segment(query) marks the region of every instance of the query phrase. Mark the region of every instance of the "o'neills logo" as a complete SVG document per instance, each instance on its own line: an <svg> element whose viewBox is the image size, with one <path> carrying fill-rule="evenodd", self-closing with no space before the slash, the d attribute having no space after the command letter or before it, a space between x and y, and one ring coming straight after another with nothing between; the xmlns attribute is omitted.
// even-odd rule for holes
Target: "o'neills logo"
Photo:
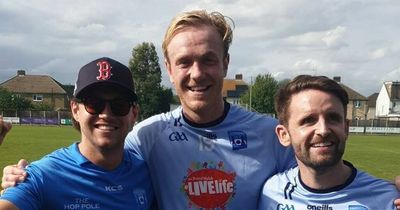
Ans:
<svg viewBox="0 0 400 210"><path fill-rule="evenodd" d="M235 188L234 179L235 181L235 173L228 173L222 170L223 168L223 162L221 162L216 165L211 162L206 162L202 163L196 163L192 165L195 166L191 169L188 169L188 174L185 178L183 182L183 189L190 201L189 207L195 206L202 209L216 209L214 208L224 209L229 200L234 196Z"/></svg>

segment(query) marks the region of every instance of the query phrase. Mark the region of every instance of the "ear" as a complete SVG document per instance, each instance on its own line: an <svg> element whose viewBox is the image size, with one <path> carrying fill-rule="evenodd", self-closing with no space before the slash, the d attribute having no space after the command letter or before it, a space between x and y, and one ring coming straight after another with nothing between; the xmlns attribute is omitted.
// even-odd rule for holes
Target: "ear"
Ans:
<svg viewBox="0 0 400 210"><path fill-rule="evenodd" d="M132 107L132 108L131 120L134 124L138 118L139 114L139 112L140 108L138 104L136 104L136 105Z"/></svg>
<svg viewBox="0 0 400 210"><path fill-rule="evenodd" d="M76 101L72 100L70 101L70 105L72 116L75 120L75 121L79 122L79 105Z"/></svg>
<svg viewBox="0 0 400 210"><path fill-rule="evenodd" d="M229 63L230 61L230 56L228 52L227 54L223 60L224 75L224 77L226 77Z"/></svg>
<svg viewBox="0 0 400 210"><path fill-rule="evenodd" d="M286 127L280 124L276 126L275 131L276 135L277 135L280 142L283 146L287 147L291 145L291 140L290 135Z"/></svg>
<svg viewBox="0 0 400 210"><path fill-rule="evenodd" d="M133 128L138 118L139 114L139 105L136 104L136 105L131 108L131 110L128 115L129 119L129 123L128 124L130 132Z"/></svg>
<svg viewBox="0 0 400 210"><path fill-rule="evenodd" d="M347 140L348 134L349 136L349 131L350 121L347 119L345 119L345 135Z"/></svg>
<svg viewBox="0 0 400 210"><path fill-rule="evenodd" d="M171 83L174 84L173 75L172 69L170 64L168 60L166 59L164 59L164 63L167 70L168 75Z"/></svg>

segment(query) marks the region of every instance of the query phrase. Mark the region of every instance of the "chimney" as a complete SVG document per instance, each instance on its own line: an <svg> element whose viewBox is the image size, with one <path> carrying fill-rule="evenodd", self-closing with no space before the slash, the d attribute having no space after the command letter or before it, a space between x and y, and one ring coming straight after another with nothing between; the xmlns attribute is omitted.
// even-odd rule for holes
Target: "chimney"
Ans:
<svg viewBox="0 0 400 210"><path fill-rule="evenodd" d="M333 80L337 82L341 82L341 77L339 76L335 76L334 75Z"/></svg>
<svg viewBox="0 0 400 210"><path fill-rule="evenodd" d="M25 76L26 74L25 70L18 70L17 72L17 76Z"/></svg>
<svg viewBox="0 0 400 210"><path fill-rule="evenodd" d="M236 74L235 77L236 80L243 80L243 75L241 74Z"/></svg>

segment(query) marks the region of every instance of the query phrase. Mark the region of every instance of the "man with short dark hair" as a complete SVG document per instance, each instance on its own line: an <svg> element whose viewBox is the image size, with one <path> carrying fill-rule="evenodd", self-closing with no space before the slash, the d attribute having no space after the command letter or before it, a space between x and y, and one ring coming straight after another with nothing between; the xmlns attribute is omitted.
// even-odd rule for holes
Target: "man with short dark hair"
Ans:
<svg viewBox="0 0 400 210"><path fill-rule="evenodd" d="M299 166L276 175L269 179L264 186L260 201L259 210L276 209L358 209L386 209L396 209L393 201L400 196L393 184L373 177L357 169L350 163L342 159L348 134L349 124L346 115L348 100L347 92L335 81L323 76L317 76L299 75L279 90L275 102L275 107L280 123L276 128L276 133L282 145L287 147L291 146L294 150L298 165Z"/></svg>
<svg viewBox="0 0 400 210"><path fill-rule="evenodd" d="M49 209L53 210L70 209L98 209L109 210L113 209L123 210L134 209L141 210L150 209L150 205L153 199L153 192L148 170L144 161L135 154L124 150L125 137L132 128L138 115L137 98L133 86L133 80L130 70L118 61L104 57L95 60L87 64L80 69L74 92L74 96L70 104L75 128L81 132L81 140L68 147L57 150L38 161L32 163L26 169L27 176L26 180L14 187L7 188L0 198L0 210ZM4 130L4 134L9 130Z"/></svg>

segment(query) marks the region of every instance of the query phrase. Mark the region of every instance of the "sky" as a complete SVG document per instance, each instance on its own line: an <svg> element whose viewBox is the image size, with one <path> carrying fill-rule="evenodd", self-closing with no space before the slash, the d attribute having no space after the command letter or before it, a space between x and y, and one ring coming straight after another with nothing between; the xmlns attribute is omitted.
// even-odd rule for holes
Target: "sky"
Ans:
<svg viewBox="0 0 400 210"><path fill-rule="evenodd" d="M97 58L105 56L113 58L127 65L132 55L132 48L143 42L150 42L155 45L162 70L162 84L167 87L171 87L163 62L161 43L168 24L176 14L186 11L201 9L209 11L218 11L232 19L234 23L233 42L230 51L230 63L226 79L233 79L236 74L242 74L245 81L251 83L257 75L270 73L277 80L290 79L299 74L324 75L331 78L335 76L341 77L341 82L367 97L372 94L379 91L384 81L400 81L400 0L207 0L44 0L0 0L0 83L14 77L20 68L30 75L49 75L62 84L74 84L80 67Z"/></svg>

